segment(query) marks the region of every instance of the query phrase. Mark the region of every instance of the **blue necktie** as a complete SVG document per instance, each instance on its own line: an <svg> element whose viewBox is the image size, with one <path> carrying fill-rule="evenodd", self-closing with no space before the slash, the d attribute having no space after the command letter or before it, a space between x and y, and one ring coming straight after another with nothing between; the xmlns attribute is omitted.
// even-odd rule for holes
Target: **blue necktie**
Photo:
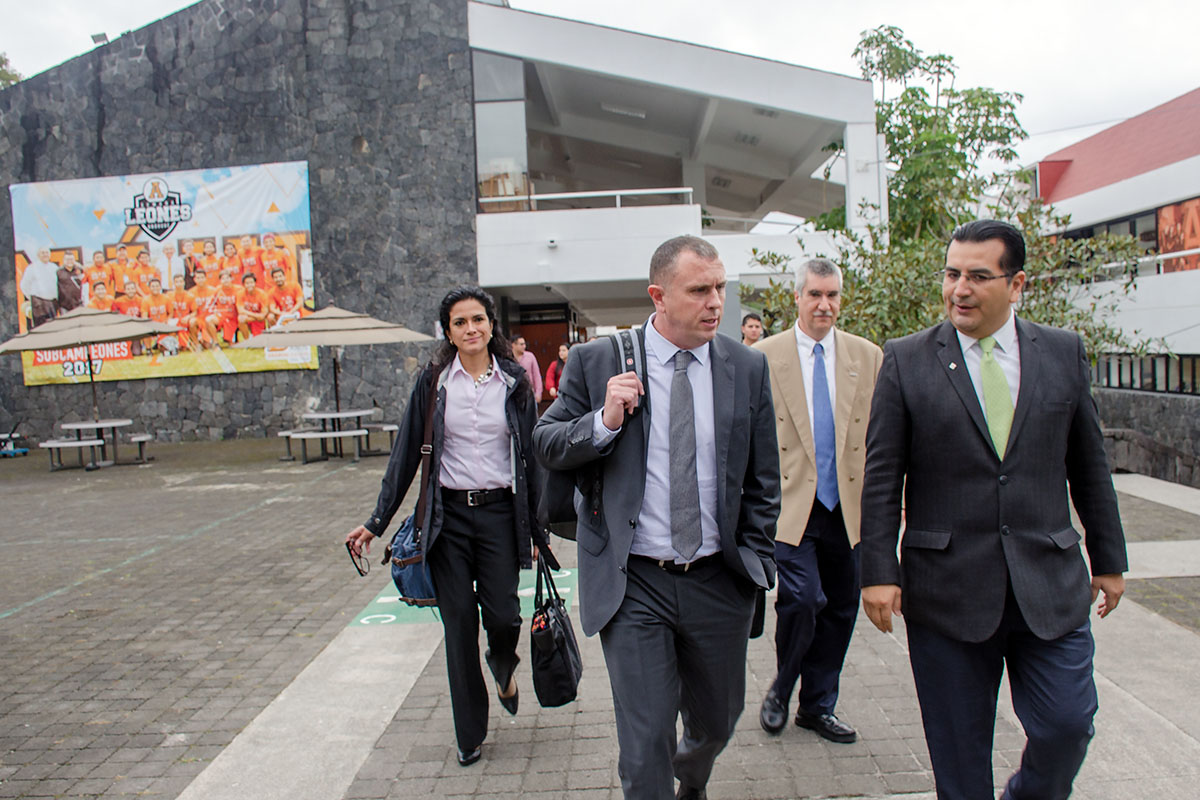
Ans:
<svg viewBox="0 0 1200 800"><path fill-rule="evenodd" d="M813 387L814 443L817 471L817 499L831 512L839 502L836 462L836 441L834 420L825 368L823 346L819 342L814 346Z"/></svg>

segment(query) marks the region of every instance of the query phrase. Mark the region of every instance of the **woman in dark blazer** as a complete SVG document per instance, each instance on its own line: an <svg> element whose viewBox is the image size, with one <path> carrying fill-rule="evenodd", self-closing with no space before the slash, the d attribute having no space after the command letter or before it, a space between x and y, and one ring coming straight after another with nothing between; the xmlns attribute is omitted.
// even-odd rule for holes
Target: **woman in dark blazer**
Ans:
<svg viewBox="0 0 1200 800"><path fill-rule="evenodd" d="M489 644L485 658L496 682L500 703L510 714L517 712L516 651L521 625L517 592L520 568L530 568L536 544L545 544L544 532L536 517L537 465L532 454L532 430L538 416L527 372L512 358L509 344L497 330L493 298L475 286L452 289L441 302L440 319L446 340L416 380L383 480L375 509L367 521L345 537L356 552L367 551L373 538L383 535L420 467L427 403L435 386L429 496L425 520L417 520L443 623L459 764L466 766L477 762L488 727L488 692L480 664L478 646L480 611Z"/></svg>

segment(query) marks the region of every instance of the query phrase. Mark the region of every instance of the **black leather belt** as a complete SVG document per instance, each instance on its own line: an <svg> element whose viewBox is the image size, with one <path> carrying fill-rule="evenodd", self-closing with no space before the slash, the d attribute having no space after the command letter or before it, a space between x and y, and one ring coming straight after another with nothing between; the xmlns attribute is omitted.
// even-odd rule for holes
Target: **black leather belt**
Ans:
<svg viewBox="0 0 1200 800"><path fill-rule="evenodd" d="M674 561L655 559L651 557L634 554L630 554L629 558L649 563L667 572L683 574L717 561L721 558L721 553L714 553L707 556L682 564Z"/></svg>
<svg viewBox="0 0 1200 800"><path fill-rule="evenodd" d="M454 502L473 507L486 505L512 499L513 493L509 487L483 490L464 490L441 488L442 502Z"/></svg>

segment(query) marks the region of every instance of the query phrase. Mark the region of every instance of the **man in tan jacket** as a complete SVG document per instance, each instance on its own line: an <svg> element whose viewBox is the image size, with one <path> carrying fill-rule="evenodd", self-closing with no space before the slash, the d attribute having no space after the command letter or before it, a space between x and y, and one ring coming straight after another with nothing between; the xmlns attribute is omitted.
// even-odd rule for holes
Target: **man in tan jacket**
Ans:
<svg viewBox="0 0 1200 800"><path fill-rule="evenodd" d="M775 411L783 498L775 542L778 581L776 641L778 674L761 707L760 724L769 734L779 734L786 724L791 695L800 682L796 725L813 730L831 742L855 742L857 732L835 715L841 671L857 615L859 592L857 549L866 433L871 399L883 351L868 340L835 329L841 301L842 277L840 269L827 259L809 259L797 269L795 297L798 310L797 325L756 344L768 358Z"/></svg>

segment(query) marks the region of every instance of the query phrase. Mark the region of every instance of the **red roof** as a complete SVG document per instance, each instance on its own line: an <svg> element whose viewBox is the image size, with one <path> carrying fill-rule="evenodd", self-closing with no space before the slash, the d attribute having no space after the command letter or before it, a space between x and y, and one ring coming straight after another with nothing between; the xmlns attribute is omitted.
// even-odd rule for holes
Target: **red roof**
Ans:
<svg viewBox="0 0 1200 800"><path fill-rule="evenodd" d="M1054 203L1196 156L1200 154L1200 87L1190 92L1045 157L1039 164L1039 193L1044 200Z"/></svg>

